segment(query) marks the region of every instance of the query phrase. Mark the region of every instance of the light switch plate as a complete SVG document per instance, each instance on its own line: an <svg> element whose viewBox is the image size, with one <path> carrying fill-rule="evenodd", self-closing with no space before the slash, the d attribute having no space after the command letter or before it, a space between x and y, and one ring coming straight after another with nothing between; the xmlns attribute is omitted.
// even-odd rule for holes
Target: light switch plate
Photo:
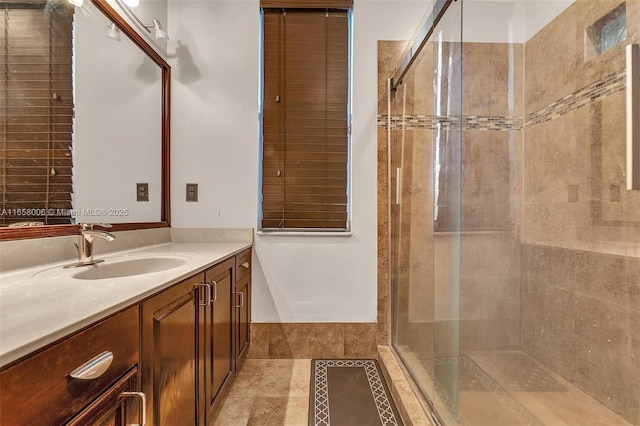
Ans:
<svg viewBox="0 0 640 426"><path fill-rule="evenodd" d="M196 183L187 183L186 186L186 201L189 202L198 202L198 184Z"/></svg>
<svg viewBox="0 0 640 426"><path fill-rule="evenodd" d="M149 201L149 184L147 183L137 183L136 185L137 201L140 202L145 202Z"/></svg>

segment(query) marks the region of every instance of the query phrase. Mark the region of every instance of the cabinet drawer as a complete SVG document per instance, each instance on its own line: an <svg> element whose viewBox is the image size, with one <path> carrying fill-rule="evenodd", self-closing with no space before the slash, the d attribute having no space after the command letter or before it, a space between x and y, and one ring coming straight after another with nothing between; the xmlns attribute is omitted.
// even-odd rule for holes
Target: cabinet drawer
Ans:
<svg viewBox="0 0 640 426"><path fill-rule="evenodd" d="M251 249L248 249L235 256L235 281L237 282L249 274L251 270Z"/></svg>
<svg viewBox="0 0 640 426"><path fill-rule="evenodd" d="M139 355L139 311L136 305L94 325L0 372L0 381L2 388L0 395L0 424L13 425L31 425L60 424L66 422L128 371L137 364ZM70 373L104 352L111 352L113 356L111 363L103 373L92 379L71 378Z"/></svg>

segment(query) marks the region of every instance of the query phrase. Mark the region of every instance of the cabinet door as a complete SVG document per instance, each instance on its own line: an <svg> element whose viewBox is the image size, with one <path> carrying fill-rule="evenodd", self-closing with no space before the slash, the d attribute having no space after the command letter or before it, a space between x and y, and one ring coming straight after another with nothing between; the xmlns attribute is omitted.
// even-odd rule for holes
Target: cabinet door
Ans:
<svg viewBox="0 0 640 426"><path fill-rule="evenodd" d="M133 395L127 395L126 392L136 392L136 386L137 368L134 368L110 388L102 394L93 402L69 422L67 426L99 425L102 426L122 426L134 424L142 424L145 416L141 412L141 400Z"/></svg>
<svg viewBox="0 0 640 426"><path fill-rule="evenodd" d="M200 369L198 363L199 302L200 298L199 285L204 278L201 274L174 286L143 302L142 307L142 375L143 391L147 396L147 404L148 424L158 426L193 425L205 421L198 416L198 404L197 393Z"/></svg>
<svg viewBox="0 0 640 426"><path fill-rule="evenodd" d="M207 419L212 410L217 396L232 372L233 366L233 313L232 302L233 284L232 277L235 264L234 259L230 259L210 269L205 272L205 280L212 288L212 302L206 307L205 322L204 352L205 362L205 396L208 409Z"/></svg>
<svg viewBox="0 0 640 426"><path fill-rule="evenodd" d="M236 349L236 360L238 360L246 354L250 341L250 317L251 291L250 276L247 276L236 284L235 297L236 323L235 331Z"/></svg>

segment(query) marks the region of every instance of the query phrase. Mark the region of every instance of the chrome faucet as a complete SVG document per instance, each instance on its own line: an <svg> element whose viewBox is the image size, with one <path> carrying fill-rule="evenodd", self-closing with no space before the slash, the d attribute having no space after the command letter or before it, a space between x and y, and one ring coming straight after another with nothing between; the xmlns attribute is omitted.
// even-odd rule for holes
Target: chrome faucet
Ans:
<svg viewBox="0 0 640 426"><path fill-rule="evenodd" d="M78 235L78 241L76 245L78 254L78 262L64 267L66 268L70 268L82 266L88 266L103 262L105 260L93 260L93 242L96 237L111 241L115 240L115 235L110 232L102 230L94 230L93 228L94 224L87 223L80 224L80 231ZM102 227L110 228L111 224L95 224Z"/></svg>

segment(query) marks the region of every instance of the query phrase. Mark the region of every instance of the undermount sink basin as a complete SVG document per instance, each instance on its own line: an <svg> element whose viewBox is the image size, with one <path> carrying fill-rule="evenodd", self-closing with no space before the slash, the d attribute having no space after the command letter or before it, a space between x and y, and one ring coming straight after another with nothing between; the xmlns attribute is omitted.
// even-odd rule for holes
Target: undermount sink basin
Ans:
<svg viewBox="0 0 640 426"><path fill-rule="evenodd" d="M81 280L92 280L115 279L170 270L182 266L190 259L197 256L187 253L155 253L151 254L142 254L118 256L104 259L103 261L94 265L82 266L69 268L60 266L40 271L32 276L39 279L43 278L58 279L71 278Z"/></svg>
<svg viewBox="0 0 640 426"><path fill-rule="evenodd" d="M116 278L131 276L162 271L172 269L181 266L185 264L185 259L174 257L151 257L147 258L137 258L100 263L92 266L84 267L79 272L72 274L72 278L84 280L94 280Z"/></svg>

